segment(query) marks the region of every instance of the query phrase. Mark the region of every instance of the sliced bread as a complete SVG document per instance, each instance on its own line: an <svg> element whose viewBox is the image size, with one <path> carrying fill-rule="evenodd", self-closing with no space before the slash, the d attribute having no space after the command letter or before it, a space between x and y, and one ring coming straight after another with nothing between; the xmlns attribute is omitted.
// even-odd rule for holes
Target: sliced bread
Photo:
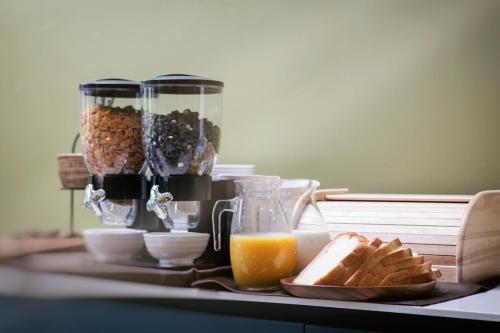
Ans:
<svg viewBox="0 0 500 333"><path fill-rule="evenodd" d="M382 286L386 286L397 285L402 284L402 281L407 281L414 277L428 273L432 276L432 267L431 262L426 262L419 265L406 268L385 276L378 285Z"/></svg>
<svg viewBox="0 0 500 333"><path fill-rule="evenodd" d="M402 244L398 238L396 238L390 242L380 245L375 251L371 257L361 264L353 275L346 281L344 285L349 286L358 286L360 282L368 271L373 267L383 258L390 253L400 248Z"/></svg>
<svg viewBox="0 0 500 333"><path fill-rule="evenodd" d="M414 254L410 248L402 247L390 253L386 256L381 259L379 263L381 265L378 267L384 267L392 264L400 260L412 257ZM374 271L373 268L372 271ZM376 267L379 265L375 266Z"/></svg>
<svg viewBox="0 0 500 333"><path fill-rule="evenodd" d="M421 274L406 278L402 280L397 283L399 285L406 285L419 284L429 282L433 280L435 280L432 273L425 273Z"/></svg>
<svg viewBox="0 0 500 333"><path fill-rule="evenodd" d="M338 280L339 285L344 285L347 280L354 274L361 264L365 262L371 257L378 247L382 245L383 243L380 239L376 238L374 238L368 245L366 249L361 256L361 260L359 261L357 265L352 265L346 268L342 277Z"/></svg>
<svg viewBox="0 0 500 333"><path fill-rule="evenodd" d="M366 271L364 275L357 285L361 286L365 286L376 285L382 278L391 273L394 272L397 267L389 267L399 261L412 257L412 253L411 249L402 246L384 256L367 272ZM409 267L406 265L399 269ZM375 281L379 278L378 282Z"/></svg>
<svg viewBox="0 0 500 333"><path fill-rule="evenodd" d="M345 272L348 268L353 266L358 267L362 262L362 257L369 244L368 239L363 236L353 233L345 233L339 235L330 241L321 251L309 265L304 268L294 280L292 283L306 285L341 285L340 281L344 278Z"/></svg>
<svg viewBox="0 0 500 333"><path fill-rule="evenodd" d="M440 270L436 268L433 267L432 270L432 276L434 280L436 280L440 278L441 278L442 275Z"/></svg>
<svg viewBox="0 0 500 333"><path fill-rule="evenodd" d="M376 272L370 272L361 280L360 285L365 286L376 286L387 276L395 272L411 267L419 265L424 263L424 256L415 255L415 256L404 258L386 266L381 265L380 261L376 266L382 266L384 267Z"/></svg>
<svg viewBox="0 0 500 333"><path fill-rule="evenodd" d="M401 247L389 253L385 256L381 258L379 262L369 270L369 273L375 274L379 274L385 267L390 265L400 260L412 257L413 254L410 248Z"/></svg>

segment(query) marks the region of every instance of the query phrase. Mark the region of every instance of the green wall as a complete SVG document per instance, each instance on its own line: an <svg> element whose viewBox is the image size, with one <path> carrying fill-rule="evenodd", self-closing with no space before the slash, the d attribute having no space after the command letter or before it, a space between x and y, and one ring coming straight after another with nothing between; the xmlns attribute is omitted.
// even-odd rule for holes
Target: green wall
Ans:
<svg viewBox="0 0 500 333"><path fill-rule="evenodd" d="M471 193L500 186L500 1L200 1L61 0L47 1L0 0L0 96L1 100L0 141L1 170L0 177L0 234L30 229L67 229L69 193L59 190L56 154L69 151L72 139L78 128L79 106L78 83L104 77L124 77L138 80L165 73L193 73L225 81L224 122L220 163L255 163L259 173L318 178L324 187L348 187L359 192L432 193ZM79 207L82 193L78 193L76 222L79 229L98 225L96 219Z"/></svg>

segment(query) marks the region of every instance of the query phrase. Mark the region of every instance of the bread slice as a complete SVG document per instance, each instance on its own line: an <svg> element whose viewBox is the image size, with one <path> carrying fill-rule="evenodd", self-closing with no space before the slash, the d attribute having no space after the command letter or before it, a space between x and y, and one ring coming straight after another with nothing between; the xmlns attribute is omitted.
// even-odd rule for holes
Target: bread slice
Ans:
<svg viewBox="0 0 500 333"><path fill-rule="evenodd" d="M383 244L376 249L372 256L362 263L353 275L346 281L344 285L349 286L358 286L365 274L369 272L371 268L375 266L380 260L390 253L401 247L402 245L399 239L397 238L390 242Z"/></svg>
<svg viewBox="0 0 500 333"><path fill-rule="evenodd" d="M408 285L424 283L431 282L429 281L435 280L432 273L425 273L417 275L410 277L409 277L398 282L397 285Z"/></svg>
<svg viewBox="0 0 500 333"><path fill-rule="evenodd" d="M375 266L374 268L378 266L383 268L384 267L392 264L403 259L409 258L413 256L414 254L410 248L402 247L390 253L386 256L381 259L379 263L380 265ZM374 272L374 269L370 270Z"/></svg>
<svg viewBox="0 0 500 333"><path fill-rule="evenodd" d="M339 235L330 241L321 251L308 266L305 267L294 280L292 283L306 285L338 285L348 267L360 265L362 256L368 246L368 239L363 236L353 233L345 233Z"/></svg>
<svg viewBox="0 0 500 333"><path fill-rule="evenodd" d="M392 267L390 266L394 263L412 257L412 252L410 248L400 247L381 258L379 262L374 266L366 273L364 275L358 284L360 286L367 286L376 285L387 275L397 270L408 267L410 266L403 264L404 267L399 268L394 266Z"/></svg>
<svg viewBox="0 0 500 333"><path fill-rule="evenodd" d="M383 278L381 282L377 285L384 286L399 285L403 281L407 281L406 279L412 278L426 273L432 274L432 267L431 262L426 262L419 265L406 268L390 274Z"/></svg>
<svg viewBox="0 0 500 333"><path fill-rule="evenodd" d="M417 266L424 263L424 256L415 255L410 257L404 258L386 266L385 266L380 262L375 267L383 267L375 273L373 271L366 274L366 276L361 280L360 285L365 286L376 286L387 276L393 273L401 270L407 268Z"/></svg>
<svg viewBox="0 0 500 333"><path fill-rule="evenodd" d="M379 262L369 270L369 273L371 273L375 275L381 273L385 267L390 265L394 263L395 262L408 258L412 257L413 254L410 248L401 247L391 252L382 258L381 258Z"/></svg>
<svg viewBox="0 0 500 333"><path fill-rule="evenodd" d="M433 279L435 280L439 279L442 275L440 270L436 268L432 267Z"/></svg>
<svg viewBox="0 0 500 333"><path fill-rule="evenodd" d="M338 284L340 285L344 285L347 280L354 274L361 264L365 262L371 257L378 247L382 245L383 243L380 239L376 238L374 238L368 245L368 246L361 256L360 260L358 264L359 265L352 265L348 267L346 267L346 269L342 277L339 279Z"/></svg>
<svg viewBox="0 0 500 333"><path fill-rule="evenodd" d="M418 275L404 279L397 284L404 285L408 285L413 284L424 283L429 282L433 280L436 280L441 277L441 272L437 269L433 267L431 273L426 273Z"/></svg>

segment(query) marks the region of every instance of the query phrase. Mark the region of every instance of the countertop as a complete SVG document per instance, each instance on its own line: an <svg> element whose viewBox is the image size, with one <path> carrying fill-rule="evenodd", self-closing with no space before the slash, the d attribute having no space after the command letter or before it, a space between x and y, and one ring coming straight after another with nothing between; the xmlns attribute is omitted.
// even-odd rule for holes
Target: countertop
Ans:
<svg viewBox="0 0 500 333"><path fill-rule="evenodd" d="M264 305L282 307L305 307L326 310L343 310L381 314L415 315L422 318L429 317L449 318L500 323L500 286L489 291L459 299L423 307L381 304L365 302L353 302L307 299L291 297L238 294L229 292L172 287L117 281L60 274L27 272L20 269L6 266L0 266L0 297L8 298L63 299L106 299L116 301L136 301L165 306L173 304L178 308L184 308L194 306L194 311L203 311L203 304L213 308L213 304L225 304L227 308L235 308L234 304L242 305L252 305L252 311L256 311Z"/></svg>

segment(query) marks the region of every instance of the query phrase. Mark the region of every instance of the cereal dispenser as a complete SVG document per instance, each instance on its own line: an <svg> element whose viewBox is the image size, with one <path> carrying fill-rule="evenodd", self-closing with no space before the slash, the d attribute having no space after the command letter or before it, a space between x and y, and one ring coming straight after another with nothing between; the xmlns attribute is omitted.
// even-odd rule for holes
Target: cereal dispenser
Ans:
<svg viewBox="0 0 500 333"><path fill-rule="evenodd" d="M218 155L221 133L220 126L222 118L222 97L223 83L197 76L176 74L158 76L143 82L144 116L144 136L146 153L149 166L156 177L158 184L153 187L148 207L163 220L167 228L177 230L186 230L196 227L199 221L200 202L210 200L211 188L210 173Z"/></svg>
<svg viewBox="0 0 500 333"><path fill-rule="evenodd" d="M151 189L147 209L155 212L170 232L160 235L166 243L173 242L176 238L189 236L190 241L194 241L198 234L201 242L207 243L202 234L212 237L212 208L216 200L230 198L235 195L232 181L223 180L212 181L210 174L218 156L221 136L223 82L192 75L172 74L157 76L142 82L144 121L144 145L148 164L157 182ZM228 264L229 260L227 253L217 253L208 246L201 260ZM230 229L226 228L228 234Z"/></svg>
<svg viewBox="0 0 500 333"><path fill-rule="evenodd" d="M142 139L142 117L140 91L140 84L134 81L119 79L103 79L80 85L81 103L80 130L83 156L91 177L85 191L84 205L98 216L103 224L124 225L130 226L134 223L139 207L140 201L144 196L146 183L144 175L146 168L146 162Z"/></svg>

